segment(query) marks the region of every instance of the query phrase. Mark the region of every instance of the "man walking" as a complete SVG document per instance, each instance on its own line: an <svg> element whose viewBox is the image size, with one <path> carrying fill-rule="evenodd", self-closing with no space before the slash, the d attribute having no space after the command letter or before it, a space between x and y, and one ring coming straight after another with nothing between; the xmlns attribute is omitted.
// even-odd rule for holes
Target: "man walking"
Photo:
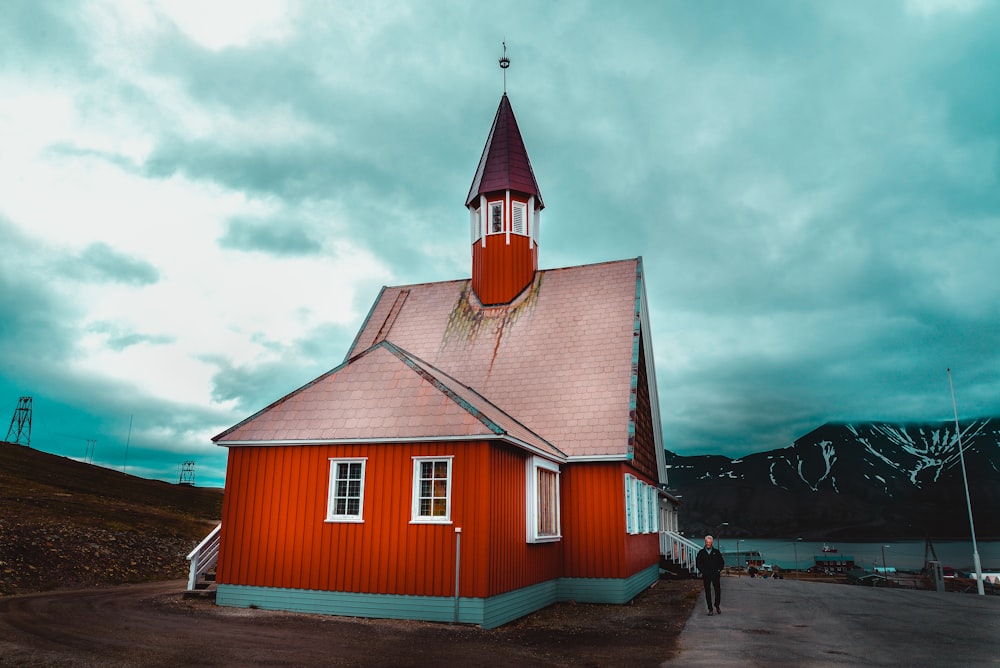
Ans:
<svg viewBox="0 0 1000 668"><path fill-rule="evenodd" d="M713 537L709 534L705 539L705 547L700 550L696 557L696 566L702 576L706 600L708 607L708 615L713 615L713 605L712 588L714 585L714 609L715 613L721 614L720 601L721 601L720 582L721 572L725 565L724 559L720 551L713 547Z"/></svg>

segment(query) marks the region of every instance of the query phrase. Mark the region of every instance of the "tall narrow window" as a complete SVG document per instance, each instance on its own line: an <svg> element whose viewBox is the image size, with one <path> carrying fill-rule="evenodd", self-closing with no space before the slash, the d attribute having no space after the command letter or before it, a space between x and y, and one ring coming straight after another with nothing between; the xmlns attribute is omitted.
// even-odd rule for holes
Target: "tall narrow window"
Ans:
<svg viewBox="0 0 1000 668"><path fill-rule="evenodd" d="M526 228L527 208L524 203L514 201L511 205L512 227L512 232L521 235L526 235L527 231Z"/></svg>
<svg viewBox="0 0 1000 668"><path fill-rule="evenodd" d="M503 201L489 202L489 234L496 234L504 232L504 226Z"/></svg>
<svg viewBox="0 0 1000 668"><path fill-rule="evenodd" d="M636 526L633 493L634 493L634 478L629 474L625 474L624 479L625 510L626 520L626 531L630 534L636 533Z"/></svg>
<svg viewBox="0 0 1000 668"><path fill-rule="evenodd" d="M470 210L471 241L474 243L481 238L481 231L482 227L481 222L481 210L479 209Z"/></svg>
<svg viewBox="0 0 1000 668"><path fill-rule="evenodd" d="M363 522L364 479L366 460L363 458L352 458L348 459L330 459L330 485L329 483L327 521L338 522Z"/></svg>
<svg viewBox="0 0 1000 668"><path fill-rule="evenodd" d="M443 458L420 458L414 457L414 465L412 523L449 523L451 504L451 457Z"/></svg>
<svg viewBox="0 0 1000 668"><path fill-rule="evenodd" d="M527 538L529 542L547 542L561 539L560 510L559 470L557 464L537 457L532 457L527 462L527 525L528 529Z"/></svg>
<svg viewBox="0 0 1000 668"><path fill-rule="evenodd" d="M657 532L659 523L657 514L658 500L658 493L657 488L644 482L631 474L625 474L624 478L626 530L629 534L652 533Z"/></svg>

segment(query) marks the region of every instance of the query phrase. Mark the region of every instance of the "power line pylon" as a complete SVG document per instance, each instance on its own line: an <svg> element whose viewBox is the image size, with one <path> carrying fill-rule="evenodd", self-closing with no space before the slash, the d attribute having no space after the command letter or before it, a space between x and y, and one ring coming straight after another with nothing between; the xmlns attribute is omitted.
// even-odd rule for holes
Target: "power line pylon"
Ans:
<svg viewBox="0 0 1000 668"><path fill-rule="evenodd" d="M32 418L32 397L28 396L26 397L20 397L9 427L6 438L6 442L21 444L30 446ZM10 438L14 433L14 439ZM22 437L25 439L22 444Z"/></svg>
<svg viewBox="0 0 1000 668"><path fill-rule="evenodd" d="M185 461L182 466L180 473L178 484L187 485L194 485L195 479L195 461Z"/></svg>

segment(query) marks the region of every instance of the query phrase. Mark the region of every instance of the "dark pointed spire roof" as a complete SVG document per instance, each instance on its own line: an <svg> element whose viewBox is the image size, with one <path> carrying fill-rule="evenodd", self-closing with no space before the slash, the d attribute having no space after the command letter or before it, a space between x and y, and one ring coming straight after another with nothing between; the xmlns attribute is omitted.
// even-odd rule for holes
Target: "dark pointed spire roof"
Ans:
<svg viewBox="0 0 1000 668"><path fill-rule="evenodd" d="M473 181L466 202L466 206L473 204L481 194L498 191L511 190L535 196L540 210L544 205L511 105L505 92L502 97Z"/></svg>

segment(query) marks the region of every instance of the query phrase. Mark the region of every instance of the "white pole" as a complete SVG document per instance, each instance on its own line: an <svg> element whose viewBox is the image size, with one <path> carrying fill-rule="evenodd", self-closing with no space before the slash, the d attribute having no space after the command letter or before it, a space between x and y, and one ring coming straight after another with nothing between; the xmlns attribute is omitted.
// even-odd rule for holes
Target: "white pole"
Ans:
<svg viewBox="0 0 1000 668"><path fill-rule="evenodd" d="M964 455L961 440L961 433L958 418L957 410L950 368L947 370L955 420L956 436L959 452L969 518L973 550L973 556L977 579L977 593L984 596L984 588L982 570L980 559L977 547L971 503L964 459Z"/></svg>
<svg viewBox="0 0 1000 668"><path fill-rule="evenodd" d="M130 415L130 422L128 432L127 440L125 446L125 452L123 465L122 472L125 473L127 465L127 460L128 450L130 442L130 438L132 429L132 423L134 415Z"/></svg>
<svg viewBox="0 0 1000 668"><path fill-rule="evenodd" d="M456 556L455 579L454 623L459 623L459 600L460 591L459 587L460 581L460 556L461 534L462 529L459 527L455 527L456 541Z"/></svg>

